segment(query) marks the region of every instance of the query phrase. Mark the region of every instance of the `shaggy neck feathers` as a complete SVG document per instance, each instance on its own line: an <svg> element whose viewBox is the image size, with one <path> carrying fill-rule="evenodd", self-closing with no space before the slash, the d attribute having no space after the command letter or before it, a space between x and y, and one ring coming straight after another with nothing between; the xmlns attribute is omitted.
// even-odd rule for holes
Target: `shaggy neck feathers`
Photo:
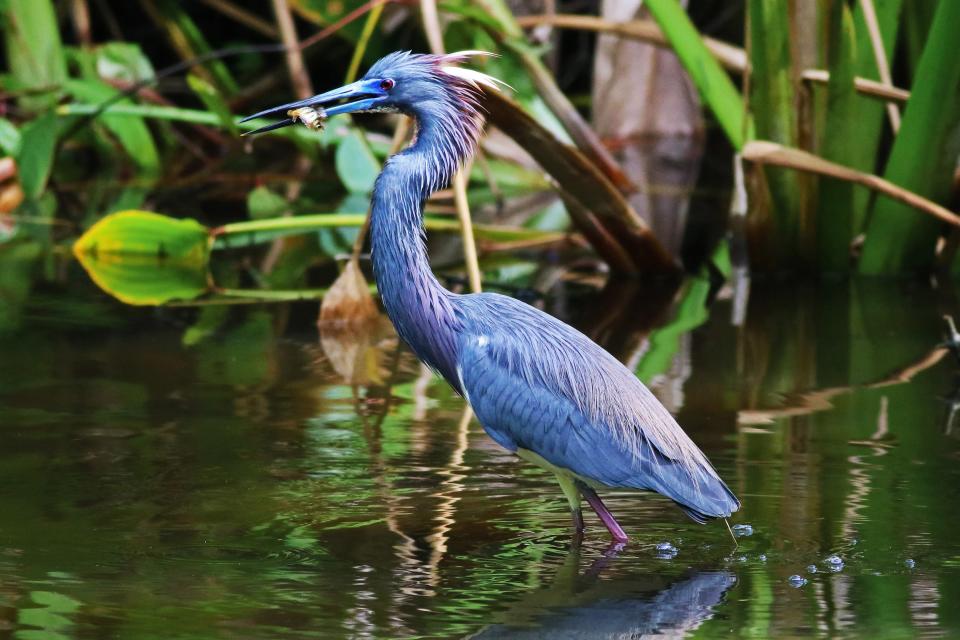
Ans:
<svg viewBox="0 0 960 640"><path fill-rule="evenodd" d="M414 144L406 150L389 159L375 186L372 207L371 240L376 281L387 313L400 335L427 364L442 374L455 388L460 389L454 361L458 352L456 336L461 324L455 312L455 297L438 282L430 268L423 225L423 205L433 192L447 185L463 161L474 149L481 125L472 90L452 76L437 97L411 106L407 112L416 119L417 132Z"/></svg>

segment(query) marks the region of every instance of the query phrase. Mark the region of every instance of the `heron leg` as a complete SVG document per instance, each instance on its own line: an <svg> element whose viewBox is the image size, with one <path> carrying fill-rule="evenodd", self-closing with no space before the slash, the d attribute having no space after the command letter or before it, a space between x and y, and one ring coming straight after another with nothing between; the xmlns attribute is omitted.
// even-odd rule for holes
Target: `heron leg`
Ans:
<svg viewBox="0 0 960 640"><path fill-rule="evenodd" d="M616 543L624 543L628 541L627 536L613 515L605 506L599 496L592 488L581 482L577 482L576 485L580 492L596 513L608 530Z"/></svg>
<svg viewBox="0 0 960 640"><path fill-rule="evenodd" d="M569 503L573 524L575 531L578 535L583 533L584 529L584 524L581 507L581 493L574 480L567 475L560 473L555 473L558 482Z"/></svg>

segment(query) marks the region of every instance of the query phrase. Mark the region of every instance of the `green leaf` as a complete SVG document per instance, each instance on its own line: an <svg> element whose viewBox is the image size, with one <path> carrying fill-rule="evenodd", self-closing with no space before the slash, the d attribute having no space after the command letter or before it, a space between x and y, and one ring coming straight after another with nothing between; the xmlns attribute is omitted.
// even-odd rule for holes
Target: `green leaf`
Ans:
<svg viewBox="0 0 960 640"><path fill-rule="evenodd" d="M20 132L14 124L5 118L0 118L0 149L7 155L17 157L20 151L22 140L22 136Z"/></svg>
<svg viewBox="0 0 960 640"><path fill-rule="evenodd" d="M155 7L172 43L176 46L184 58L189 58L207 54L212 50L203 33L185 9L183 4L174 0L156 0L150 4ZM213 80L221 91L231 95L237 92L238 86L224 62L218 59L212 59L206 61L202 66L209 71Z"/></svg>
<svg viewBox="0 0 960 640"><path fill-rule="evenodd" d="M679 0L647 0L644 4L661 28L703 99L717 119L734 148L740 150L745 140L753 137L742 98L726 72L707 48Z"/></svg>
<svg viewBox="0 0 960 640"><path fill-rule="evenodd" d="M106 216L85 232L74 244L73 251L76 256L129 256L133 255L182 261L197 265L206 265L209 251L209 233L206 227L191 219L178 219L146 211L128 210Z"/></svg>
<svg viewBox="0 0 960 640"><path fill-rule="evenodd" d="M381 168L380 164L362 138L359 132L353 131L345 137L337 147L335 158L335 164L338 176L349 192L370 193Z"/></svg>
<svg viewBox="0 0 960 640"><path fill-rule="evenodd" d="M99 120L114 136L141 172L148 176L159 174L160 164L159 156L151 134L142 118L128 118L116 116L108 111L99 116ZM98 80L67 80L67 88L75 99L89 102L100 103L113 97L118 92L108 85ZM130 100L124 99L123 103L130 104Z"/></svg>
<svg viewBox="0 0 960 640"><path fill-rule="evenodd" d="M956 27L960 22L960 2L945 1L939 3L923 54L919 62L915 79L899 132L894 142L884 176L888 181L935 201L944 202L951 192L955 167L960 150L960 67L957 63ZM860 273L869 274L892 274L931 267L935 259L935 246L942 224L929 216L919 216L906 204L883 198L877 200L867 231L863 254L859 266Z"/></svg>
<svg viewBox="0 0 960 640"><path fill-rule="evenodd" d="M794 71L791 44L794 27L790 20L797 12L788 11L785 2L762 0L748 0L749 39L748 46L750 70L749 80L750 90L749 102L756 133L747 139L770 140L789 147L799 147L799 122L796 79L799 74ZM764 241L750 244L752 267L771 268L795 264L804 245L801 230L812 229L812 225L800 225L806 200L802 197L805 178L794 172L775 167L763 167L760 174L769 190L769 199L752 201L749 221L753 230L751 235Z"/></svg>
<svg viewBox="0 0 960 640"><path fill-rule="evenodd" d="M69 596L55 592L47 591L34 591L29 594L32 601L39 605L47 606L48 610L60 613L71 613L79 609L82 603L79 601Z"/></svg>
<svg viewBox="0 0 960 640"><path fill-rule="evenodd" d="M54 114L48 112L23 127L22 134L22 141L17 159L21 185L27 198L36 199L42 194L46 186L52 167L57 136L57 119Z"/></svg>
<svg viewBox="0 0 960 640"><path fill-rule="evenodd" d="M67 76L66 63L55 11L51 0L6 0L2 5L3 32L6 48L8 66L13 76L23 88L36 89L52 88L50 93L27 96L20 99L20 106L28 110L38 110L55 104L60 87Z"/></svg>
<svg viewBox="0 0 960 640"><path fill-rule="evenodd" d="M250 218L255 219L259 219L279 217L290 209L287 200L275 193L265 186L259 186L248 193L247 202L247 207Z"/></svg>
<svg viewBox="0 0 960 640"><path fill-rule="evenodd" d="M236 136L240 135L235 119L231 112L229 107L221 95L214 86L199 76L194 74L188 74L187 80L190 87L197 96L209 110L217 115L222 125L232 134Z"/></svg>
<svg viewBox="0 0 960 640"><path fill-rule="evenodd" d="M138 45L124 42L109 42L97 48L95 55L96 71L100 78L133 83L154 78L155 72L150 60L145 56Z"/></svg>
<svg viewBox="0 0 960 640"><path fill-rule="evenodd" d="M290 0L290 6L298 15L308 21L320 26L330 26L346 17L366 4L366 0L341 0L334 2L327 0ZM363 29L363 20L352 20L334 31L336 36L352 43L359 43ZM373 38L369 44L367 55L368 59L375 59L387 53L386 42L385 38Z"/></svg>
<svg viewBox="0 0 960 640"><path fill-rule="evenodd" d="M833 5L833 11L829 14L830 28L828 51L830 77L827 89L828 93L825 130L822 146L822 158L847 166L853 166L857 158L857 147L865 141L861 126L864 122L860 108L863 99L857 95L854 85L859 44L857 40L852 13L845 3L840 2ZM820 184L816 223L817 233L818 269L823 272L845 272L851 265L850 245L854 237L860 230L854 215L854 201L855 187L851 182L825 179Z"/></svg>
<svg viewBox="0 0 960 640"><path fill-rule="evenodd" d="M189 260L134 254L108 254L82 253L77 255L78 260L91 278L102 290L125 303L136 306L159 305L178 300L191 300L210 291L205 265Z"/></svg>
<svg viewBox="0 0 960 640"><path fill-rule="evenodd" d="M31 608L18 610L18 624L26 626L39 627L42 629L53 631L65 629L73 624L71 620L46 608Z"/></svg>

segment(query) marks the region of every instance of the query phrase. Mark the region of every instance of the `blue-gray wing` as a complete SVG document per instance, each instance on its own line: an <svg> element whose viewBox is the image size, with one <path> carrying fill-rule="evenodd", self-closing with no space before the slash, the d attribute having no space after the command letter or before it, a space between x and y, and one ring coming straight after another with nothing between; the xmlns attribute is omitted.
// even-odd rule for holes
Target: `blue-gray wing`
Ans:
<svg viewBox="0 0 960 640"><path fill-rule="evenodd" d="M627 368L584 335L554 318L516 300L492 293L461 297L468 321L461 341L458 373L463 390L481 423L493 439L509 450L526 449L536 453L552 464L604 485L656 491L676 501L694 518L727 516L740 505L705 457L653 395Z"/></svg>

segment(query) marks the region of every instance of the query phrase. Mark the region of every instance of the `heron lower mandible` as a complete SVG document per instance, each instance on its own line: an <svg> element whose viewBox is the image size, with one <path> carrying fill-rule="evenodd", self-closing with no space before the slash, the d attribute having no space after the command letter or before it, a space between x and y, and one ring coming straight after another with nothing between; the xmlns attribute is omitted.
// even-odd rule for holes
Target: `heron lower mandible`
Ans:
<svg viewBox="0 0 960 640"><path fill-rule="evenodd" d="M492 293L457 295L443 288L431 271L424 241L423 204L433 192L446 186L465 159L472 154L482 130L480 84L495 87L499 82L487 75L457 66L476 52L462 52L443 56L393 53L376 62L361 80L324 94L262 112L248 118L283 115L286 119L256 132L287 126L314 110L324 117L353 112L393 111L414 117L418 132L412 146L388 159L376 182L372 198L371 243L376 282L387 313L400 335L424 362L442 375L470 404L487 433L501 446L554 473L569 503L576 531L583 532L581 500L586 499L617 542L626 542L626 534L595 491L604 486L657 492L672 499L696 522L727 517L741 505L705 457L659 401L631 371L582 333L553 317L516 299Z"/></svg>

